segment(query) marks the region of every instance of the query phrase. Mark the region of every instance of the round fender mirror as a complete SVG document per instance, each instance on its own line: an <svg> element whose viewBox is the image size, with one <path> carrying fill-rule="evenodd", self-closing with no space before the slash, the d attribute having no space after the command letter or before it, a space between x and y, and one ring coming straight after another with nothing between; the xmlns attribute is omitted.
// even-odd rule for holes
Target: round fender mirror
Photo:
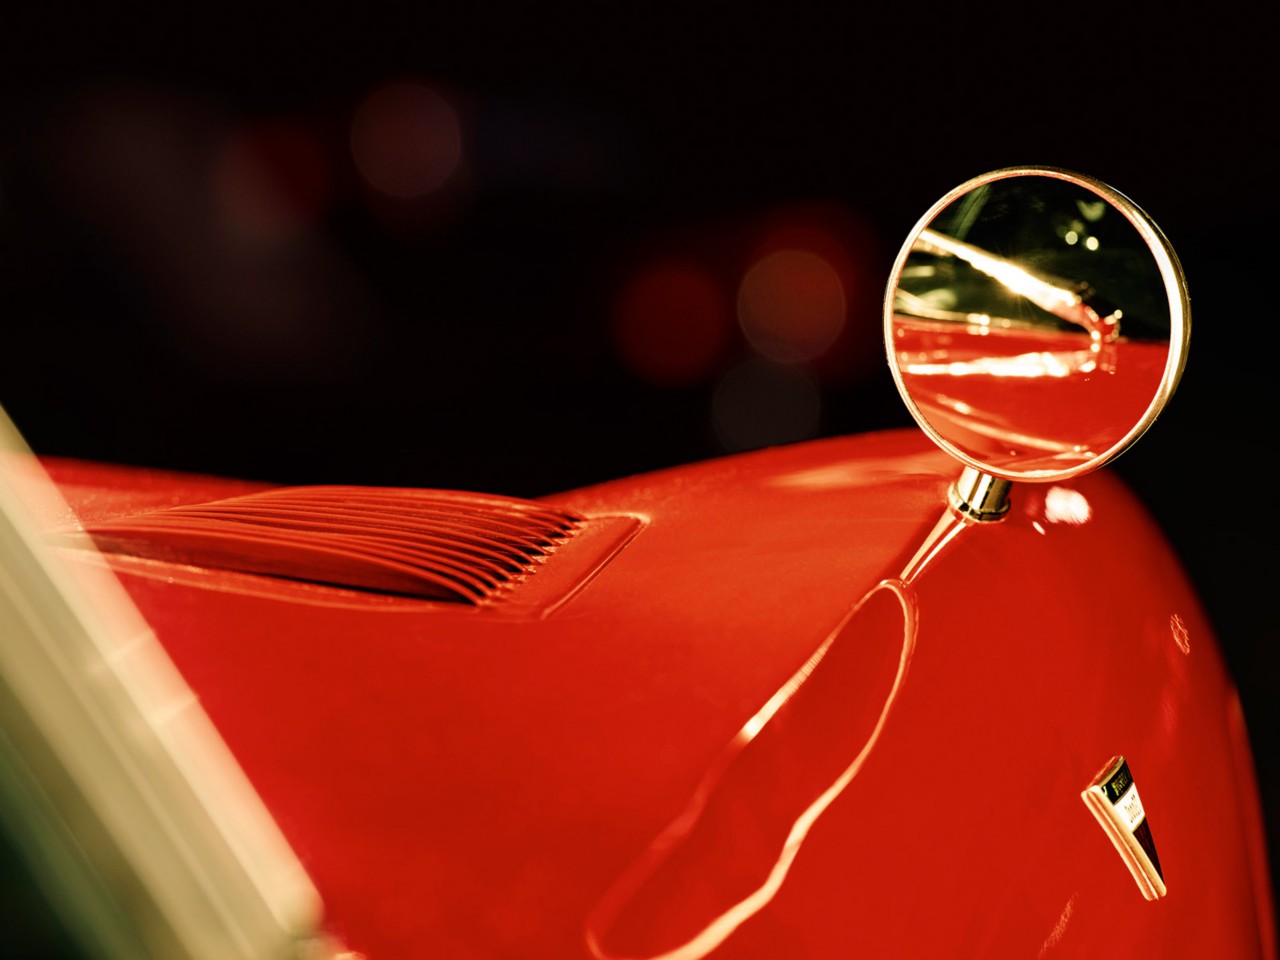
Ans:
<svg viewBox="0 0 1280 960"><path fill-rule="evenodd" d="M1174 391L1185 362L1190 323L1185 279L1172 248L1154 222L1128 198L1097 180L1055 168L1021 167L997 170L966 182L939 200L916 225L899 254L890 277L885 308L885 337L893 376L914 417L932 438L971 470L1003 480L1057 481L1091 470L1121 453L1150 426Z"/></svg>

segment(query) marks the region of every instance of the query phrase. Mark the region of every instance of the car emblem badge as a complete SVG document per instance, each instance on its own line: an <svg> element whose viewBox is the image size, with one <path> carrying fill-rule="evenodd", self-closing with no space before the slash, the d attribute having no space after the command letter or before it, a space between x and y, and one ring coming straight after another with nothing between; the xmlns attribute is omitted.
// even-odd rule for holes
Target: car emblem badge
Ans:
<svg viewBox="0 0 1280 960"><path fill-rule="evenodd" d="M1112 759L1081 794L1083 800L1103 828L1121 856L1143 894L1149 901L1163 897L1167 891L1150 826L1132 774L1124 757L1119 756Z"/></svg>

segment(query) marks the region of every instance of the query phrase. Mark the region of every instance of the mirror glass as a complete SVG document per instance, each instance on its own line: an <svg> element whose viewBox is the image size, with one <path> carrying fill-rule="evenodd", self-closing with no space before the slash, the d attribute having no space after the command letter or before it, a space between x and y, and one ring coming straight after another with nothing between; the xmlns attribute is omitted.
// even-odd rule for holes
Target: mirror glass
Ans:
<svg viewBox="0 0 1280 960"><path fill-rule="evenodd" d="M1010 168L972 179L940 200L915 227L899 255L890 280L885 309L886 342L893 374L912 413L933 439L967 465L1005 479L1057 480L1091 469L1119 454L1151 424L1173 391L1182 370L1190 327L1185 281L1172 250L1156 225L1131 200L1099 181L1053 168Z"/></svg>

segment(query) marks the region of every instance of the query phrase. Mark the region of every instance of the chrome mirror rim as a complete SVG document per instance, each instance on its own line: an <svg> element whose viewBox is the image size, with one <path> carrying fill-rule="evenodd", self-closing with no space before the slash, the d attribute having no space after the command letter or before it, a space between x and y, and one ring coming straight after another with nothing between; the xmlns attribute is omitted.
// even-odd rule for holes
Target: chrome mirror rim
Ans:
<svg viewBox="0 0 1280 960"><path fill-rule="evenodd" d="M1025 165L1005 167L973 177L947 192L922 215L908 234L891 269L884 298L883 325L886 352L894 382L912 416L931 439L963 465L989 475L1011 481L1057 482L1091 471L1119 456L1150 428L1173 395L1185 367L1190 333L1190 303L1184 271L1168 239L1150 216L1130 198L1112 186L1092 177L1054 166ZM1045 177L1066 182L1091 192L1120 212L1139 234L1154 259L1163 284L1169 308L1169 352L1159 386L1141 418L1116 441L1090 459L1059 468L1020 469L984 462L947 440L925 416L905 386L894 346L893 331L896 292L907 259L919 238L939 214L959 198L973 190L998 181L1025 176Z"/></svg>

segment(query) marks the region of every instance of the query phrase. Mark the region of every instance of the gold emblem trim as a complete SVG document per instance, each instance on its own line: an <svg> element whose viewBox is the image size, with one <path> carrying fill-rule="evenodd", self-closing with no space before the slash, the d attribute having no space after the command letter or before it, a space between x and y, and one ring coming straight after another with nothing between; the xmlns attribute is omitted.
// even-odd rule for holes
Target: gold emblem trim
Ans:
<svg viewBox="0 0 1280 960"><path fill-rule="evenodd" d="M1109 761L1081 794L1083 800L1112 842L1146 899L1157 901L1168 893L1144 806L1124 756L1116 756Z"/></svg>

